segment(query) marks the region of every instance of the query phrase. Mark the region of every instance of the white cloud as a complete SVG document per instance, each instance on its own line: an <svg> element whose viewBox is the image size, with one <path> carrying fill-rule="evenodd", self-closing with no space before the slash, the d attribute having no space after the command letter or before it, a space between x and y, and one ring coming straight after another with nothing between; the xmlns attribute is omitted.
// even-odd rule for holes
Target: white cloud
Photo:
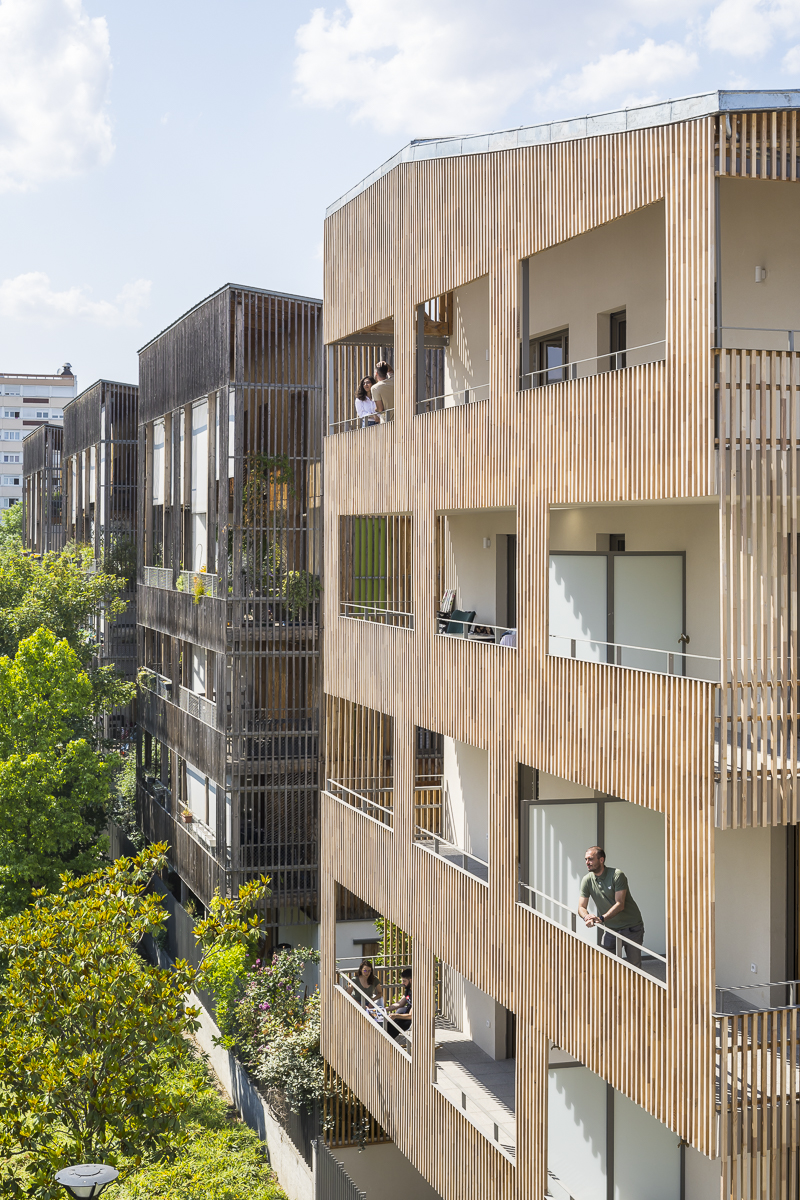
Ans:
<svg viewBox="0 0 800 1200"><path fill-rule="evenodd" d="M138 280L125 285L114 301L92 300L81 287L73 287L63 291L55 291L48 276L41 272L29 272L3 281L0 285L0 316L50 324L67 319L77 319L109 327L138 325L139 314L149 301L151 282L147 280Z"/></svg>
<svg viewBox="0 0 800 1200"><path fill-rule="evenodd" d="M558 96L563 102L575 104L600 105L613 98L617 103L630 104L647 102L664 97L664 87L690 74L698 68L697 53L675 42L658 44L647 38L637 49L606 54L587 64L577 74L566 76L557 87L552 89L548 98L551 104Z"/></svg>
<svg viewBox="0 0 800 1200"><path fill-rule="evenodd" d="M795 75L800 74L800 43L791 48L785 55L782 61L782 65L786 71Z"/></svg>
<svg viewBox="0 0 800 1200"><path fill-rule="evenodd" d="M537 79L542 81L548 72L536 68L533 56L518 49L513 25L503 21L498 10L446 0L433 5L426 0L347 0L347 12L337 9L331 17L320 7L296 33L295 79L300 98L311 106L330 108L343 103L350 107L354 121L367 121L383 133L413 128L418 136L450 134L488 126Z"/></svg>
<svg viewBox="0 0 800 1200"><path fill-rule="evenodd" d="M788 37L800 28L800 0L722 0L711 12L706 25L706 36L709 47L713 50L750 58L759 57L766 53L772 46L776 37Z"/></svg>
<svg viewBox="0 0 800 1200"><path fill-rule="evenodd" d="M113 152L112 132L106 108L111 69L108 29L104 18L90 18L84 11L81 0L0 0L0 191L24 189L106 163Z"/></svg>

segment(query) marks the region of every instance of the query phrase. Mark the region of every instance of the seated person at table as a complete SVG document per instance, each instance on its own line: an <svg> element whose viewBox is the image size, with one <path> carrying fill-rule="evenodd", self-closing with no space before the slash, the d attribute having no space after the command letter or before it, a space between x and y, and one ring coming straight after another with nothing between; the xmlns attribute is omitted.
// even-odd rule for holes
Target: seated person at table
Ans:
<svg viewBox="0 0 800 1200"><path fill-rule="evenodd" d="M400 975L403 987L403 992L400 1000L389 1007L387 1011L391 1014L392 1020L386 1022L386 1030L394 1040L409 1030L412 1022L412 972L410 968L405 968Z"/></svg>
<svg viewBox="0 0 800 1200"><path fill-rule="evenodd" d="M384 1008L383 988L374 971L371 961L363 960L350 987L350 993L362 1007L366 1007L373 1018L378 1019L379 1015L378 1010Z"/></svg>

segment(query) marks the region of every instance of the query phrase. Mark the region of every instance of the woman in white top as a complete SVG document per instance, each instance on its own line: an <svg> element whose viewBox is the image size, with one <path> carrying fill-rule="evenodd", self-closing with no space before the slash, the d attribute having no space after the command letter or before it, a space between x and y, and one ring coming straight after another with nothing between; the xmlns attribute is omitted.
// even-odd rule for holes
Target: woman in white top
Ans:
<svg viewBox="0 0 800 1200"><path fill-rule="evenodd" d="M375 380L372 376L367 376L361 379L358 391L355 399L357 415L361 427L380 423L379 415L383 410L383 402L379 399L373 399L371 393Z"/></svg>

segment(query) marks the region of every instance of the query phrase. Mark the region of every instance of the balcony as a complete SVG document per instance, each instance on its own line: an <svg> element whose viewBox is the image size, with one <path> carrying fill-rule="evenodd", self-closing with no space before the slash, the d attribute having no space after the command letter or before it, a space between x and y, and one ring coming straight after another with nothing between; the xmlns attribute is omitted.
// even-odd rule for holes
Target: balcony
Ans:
<svg viewBox="0 0 800 1200"><path fill-rule="evenodd" d="M440 1010L435 1021L434 1087L511 1162L516 1158L515 1079L515 1019L513 1014L447 964L440 963Z"/></svg>
<svg viewBox="0 0 800 1200"><path fill-rule="evenodd" d="M665 985L667 969L666 944L666 873L665 824L663 815L526 766L520 766L520 830L519 903L606 955L615 957L627 967ZM599 844L606 850L605 864L626 874L628 897L638 906L639 916L630 923L644 926L641 941L633 940L627 926L614 930L602 924L590 928L579 915L582 881L587 875L586 850ZM592 898L587 905L590 915L600 915Z"/></svg>
<svg viewBox="0 0 800 1200"><path fill-rule="evenodd" d="M520 311L522 331L520 350L520 391L627 369L662 360L666 357L665 326L666 263L665 208L661 201L522 260L520 280Z"/></svg>
<svg viewBox="0 0 800 1200"><path fill-rule="evenodd" d="M437 516L436 537L437 588L440 598L436 618L436 634L511 648L517 647L516 509L480 509L451 511Z"/></svg>
<svg viewBox="0 0 800 1200"><path fill-rule="evenodd" d="M227 591L217 575L201 571L177 571L173 584L173 572L171 568L145 566L143 580L145 586L166 590L175 590L191 594L197 603L203 597L225 598Z"/></svg>
<svg viewBox="0 0 800 1200"><path fill-rule="evenodd" d="M719 507L714 503L665 503L642 506L603 505L550 509L549 652L552 658L570 658L636 670L718 682L720 678L719 589Z"/></svg>
<svg viewBox="0 0 800 1200"><path fill-rule="evenodd" d="M402 628L413 628L412 583L411 516L398 514L394 515L346 516L340 518L339 541L340 558L339 575L339 614L343 617Z"/></svg>
<svg viewBox="0 0 800 1200"><path fill-rule="evenodd" d="M394 319L390 317L327 345L328 431L330 435L356 430L376 429L394 419L394 385L393 372L388 386L379 387L373 396L366 393L357 405L361 383L366 377L376 381L376 367L383 362L394 368Z"/></svg>
<svg viewBox="0 0 800 1200"><path fill-rule="evenodd" d="M414 844L483 883L488 883L488 840L489 836L488 753L484 750L419 727L416 732L417 751L415 781Z"/></svg>
<svg viewBox="0 0 800 1200"><path fill-rule="evenodd" d="M216 702L179 684L177 706L213 729L217 729L217 709ZM142 687L170 703L174 703L174 685L172 679L159 673L154 667L146 667L139 674L139 682Z"/></svg>
<svg viewBox="0 0 800 1200"><path fill-rule="evenodd" d="M372 1000L358 987L357 976L359 962L349 959L344 961L337 961L335 984L337 990L358 1012L363 1020L369 1022L369 1027L377 1029L402 1057L411 1062L412 1036L412 1023L397 1020L390 1010L402 1000L403 989L400 977L401 968L394 966L373 966L373 974L380 981L381 996Z"/></svg>
<svg viewBox="0 0 800 1200"><path fill-rule="evenodd" d="M489 372L489 276L483 276L417 306L416 317L415 412L419 415L488 400L490 395Z"/></svg>

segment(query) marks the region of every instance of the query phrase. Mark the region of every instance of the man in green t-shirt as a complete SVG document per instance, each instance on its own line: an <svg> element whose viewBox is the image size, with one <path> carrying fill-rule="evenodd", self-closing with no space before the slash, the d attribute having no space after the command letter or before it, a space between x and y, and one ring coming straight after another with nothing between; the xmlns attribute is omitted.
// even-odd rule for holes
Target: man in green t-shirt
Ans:
<svg viewBox="0 0 800 1200"><path fill-rule="evenodd" d="M589 929L601 923L609 932L603 934L601 943L604 948L621 955L624 947L626 960L636 967L641 967L641 947L644 935L644 925L640 911L629 891L627 877L623 871L605 865L605 851L599 846L592 846L586 851L585 860L589 873L582 879L580 893L579 914ZM588 909L589 898L593 900L598 914L591 914ZM629 941L623 941L615 935L620 934Z"/></svg>

